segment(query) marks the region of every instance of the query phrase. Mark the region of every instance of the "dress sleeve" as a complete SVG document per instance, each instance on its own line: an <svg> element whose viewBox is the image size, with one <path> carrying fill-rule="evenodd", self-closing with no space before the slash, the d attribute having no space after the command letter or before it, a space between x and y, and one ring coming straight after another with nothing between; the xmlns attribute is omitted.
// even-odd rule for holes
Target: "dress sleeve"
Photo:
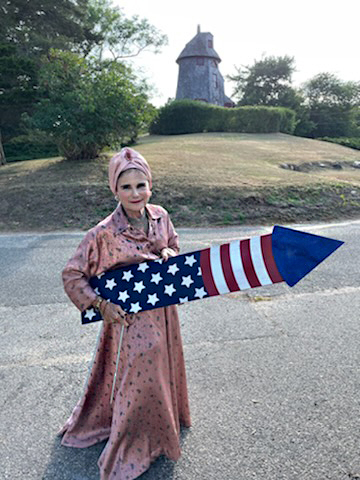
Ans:
<svg viewBox="0 0 360 480"><path fill-rule="evenodd" d="M62 273L62 277L65 291L71 300L81 312L88 307L95 301L97 295L89 284L88 279L95 274L99 261L99 251L96 240L95 234L90 231L81 242L76 251L73 257L70 258L65 267Z"/></svg>
<svg viewBox="0 0 360 480"><path fill-rule="evenodd" d="M169 215L167 213L167 219L168 239L168 247L171 248L176 251L177 255L178 254L180 250L179 245L179 240L178 235L175 230L172 222Z"/></svg>

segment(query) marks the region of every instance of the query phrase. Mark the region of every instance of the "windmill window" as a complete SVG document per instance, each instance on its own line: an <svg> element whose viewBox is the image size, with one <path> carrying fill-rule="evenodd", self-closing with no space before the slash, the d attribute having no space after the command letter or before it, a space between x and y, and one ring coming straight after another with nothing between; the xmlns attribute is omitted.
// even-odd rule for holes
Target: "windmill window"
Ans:
<svg viewBox="0 0 360 480"><path fill-rule="evenodd" d="M208 41L208 46L209 48L213 48L213 42L210 38Z"/></svg>
<svg viewBox="0 0 360 480"><path fill-rule="evenodd" d="M218 79L217 74L213 74L213 82L214 88L218 88Z"/></svg>
<svg viewBox="0 0 360 480"><path fill-rule="evenodd" d="M202 65L203 67L204 63L204 58L202 57L197 57L196 62L197 65Z"/></svg>

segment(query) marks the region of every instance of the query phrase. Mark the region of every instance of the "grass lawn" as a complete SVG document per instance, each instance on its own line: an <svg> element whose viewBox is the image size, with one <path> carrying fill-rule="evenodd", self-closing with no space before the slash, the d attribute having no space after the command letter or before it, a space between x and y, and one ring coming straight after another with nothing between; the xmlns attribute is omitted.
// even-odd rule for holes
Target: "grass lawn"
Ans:
<svg viewBox="0 0 360 480"><path fill-rule="evenodd" d="M176 226L196 226L242 224L266 224L334 219L360 216L360 168L353 168L354 162L360 162L360 151L329 143L282 134L249 134L208 133L174 136L144 136L135 147L146 157L152 168L154 184L152 202L161 204L168 209ZM107 184L107 156L92 161L68 162L60 158L35 160L11 163L0 168L0 231L42 231L72 229L87 229L113 210L116 205ZM303 171L280 168L280 164L290 164Z"/></svg>

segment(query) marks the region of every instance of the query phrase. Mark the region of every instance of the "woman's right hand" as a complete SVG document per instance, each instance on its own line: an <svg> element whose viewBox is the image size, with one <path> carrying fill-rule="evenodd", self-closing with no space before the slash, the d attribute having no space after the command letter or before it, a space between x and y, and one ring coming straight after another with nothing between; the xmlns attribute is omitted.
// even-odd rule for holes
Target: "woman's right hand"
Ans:
<svg viewBox="0 0 360 480"><path fill-rule="evenodd" d="M102 316L105 323L110 324L120 324L127 327L133 322L129 320L128 315L120 306L110 302L103 300L100 305L100 312Z"/></svg>

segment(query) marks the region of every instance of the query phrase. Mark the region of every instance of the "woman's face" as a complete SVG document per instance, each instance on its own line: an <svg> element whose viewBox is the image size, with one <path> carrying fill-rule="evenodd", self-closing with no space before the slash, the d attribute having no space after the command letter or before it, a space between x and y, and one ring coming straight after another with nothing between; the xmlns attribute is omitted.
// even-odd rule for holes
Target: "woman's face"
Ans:
<svg viewBox="0 0 360 480"><path fill-rule="evenodd" d="M117 184L117 197L125 210L129 215L134 217L143 215L143 210L151 195L151 191L149 187L149 183L144 173L136 169L129 169L122 173L118 179Z"/></svg>

